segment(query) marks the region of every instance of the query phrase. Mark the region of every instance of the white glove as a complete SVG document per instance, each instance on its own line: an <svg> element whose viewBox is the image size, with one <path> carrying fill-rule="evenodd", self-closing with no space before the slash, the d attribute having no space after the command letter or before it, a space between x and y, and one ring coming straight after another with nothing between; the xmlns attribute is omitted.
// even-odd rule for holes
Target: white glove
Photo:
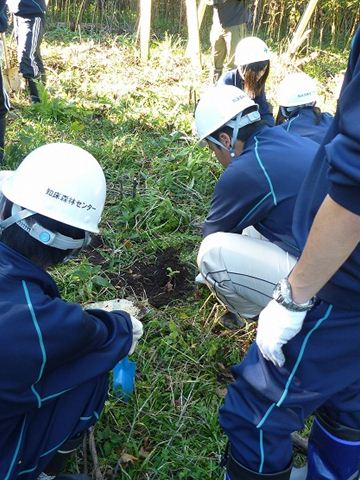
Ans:
<svg viewBox="0 0 360 480"><path fill-rule="evenodd" d="M142 337L143 333L143 326L142 322L135 318L134 316L130 315L130 317L132 324L133 332L132 330L133 335L132 344L130 350L128 354L131 355L134 351L140 338Z"/></svg>
<svg viewBox="0 0 360 480"><path fill-rule="evenodd" d="M195 284L202 285L206 285L206 282L202 274L203 273L199 273L195 278Z"/></svg>
<svg viewBox="0 0 360 480"><path fill-rule="evenodd" d="M282 350L282 346L299 333L302 327L304 319L307 313L306 311L302 312L291 311L287 309L274 300L271 300L267 306L260 312L258 323L256 342L261 352L265 359L270 361L276 366L283 367L285 360Z"/></svg>

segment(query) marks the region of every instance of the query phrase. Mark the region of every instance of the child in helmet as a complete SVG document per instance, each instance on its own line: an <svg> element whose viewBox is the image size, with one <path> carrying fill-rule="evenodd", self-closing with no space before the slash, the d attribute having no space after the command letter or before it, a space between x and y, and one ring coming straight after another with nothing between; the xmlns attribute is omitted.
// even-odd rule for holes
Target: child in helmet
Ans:
<svg viewBox="0 0 360 480"><path fill-rule="evenodd" d="M142 333L141 322L122 311L84 310L79 304L68 303L61 298L56 285L46 269L76 254L89 243L90 233L97 233L106 195L106 183L102 169L94 157L79 147L67 144L49 144L36 149L26 157L15 172L3 172L1 182L2 197L0 203L0 364L0 478L11 480L17 478L25 480L36 479L42 471L55 476L61 471L68 452L80 445L83 433L99 419L108 391L108 374L118 361L133 351Z"/></svg>
<svg viewBox="0 0 360 480"><path fill-rule="evenodd" d="M274 119L272 113L271 107L267 101L265 91L265 84L269 74L270 68L270 51L266 44L260 39L256 37L246 37L238 43L235 53L235 63L238 67L222 75L219 80L218 85L232 85L237 87L244 91L252 99L259 105L259 111L262 118L270 126L274 126Z"/></svg>
<svg viewBox="0 0 360 480"><path fill-rule="evenodd" d="M295 263L299 251L292 234L292 220L295 201L302 182L310 166L318 147L316 143L299 136L290 136L280 127L269 128L260 117L257 104L238 88L226 85L214 87L204 94L197 106L195 113L196 130L200 140L205 140L217 159L225 168L215 187L209 212L203 227L203 240L200 247L197 261L203 280L234 315L240 315L245 318L254 319L271 298L273 288L280 278L288 274Z"/></svg>
<svg viewBox="0 0 360 480"><path fill-rule="evenodd" d="M320 144L332 122L333 118L331 114L326 112L322 113L320 109L316 106L317 96L317 86L315 80L308 75L302 72L288 74L279 85L277 93L279 108L278 114L276 120L277 125L281 124L286 131L308 138Z"/></svg>

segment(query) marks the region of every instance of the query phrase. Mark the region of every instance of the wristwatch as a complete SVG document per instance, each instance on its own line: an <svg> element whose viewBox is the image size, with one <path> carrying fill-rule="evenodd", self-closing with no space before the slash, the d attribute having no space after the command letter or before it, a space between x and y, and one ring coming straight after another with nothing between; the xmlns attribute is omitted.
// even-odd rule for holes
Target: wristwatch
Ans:
<svg viewBox="0 0 360 480"><path fill-rule="evenodd" d="M274 300L278 303L283 306L287 309L291 311L298 312L302 312L310 310L314 306L316 298L314 297L304 303L299 304L294 301L292 295L292 289L287 277L281 279L275 287L272 295Z"/></svg>

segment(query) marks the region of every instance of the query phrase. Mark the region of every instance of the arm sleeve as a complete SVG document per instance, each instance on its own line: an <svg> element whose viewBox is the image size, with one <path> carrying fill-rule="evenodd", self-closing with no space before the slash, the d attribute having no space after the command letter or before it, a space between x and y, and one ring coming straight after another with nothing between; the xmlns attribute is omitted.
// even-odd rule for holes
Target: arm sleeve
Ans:
<svg viewBox="0 0 360 480"><path fill-rule="evenodd" d="M215 188L209 213L204 223L203 230L203 236L218 232L241 233L244 228L257 223L264 219L273 207L273 201L271 195L269 195L267 185L262 184L262 176L259 175L250 177L244 171L240 176L233 175L232 169L228 168L221 176Z"/></svg>
<svg viewBox="0 0 360 480"><path fill-rule="evenodd" d="M360 131L359 127L360 111L360 106L359 102L354 100L358 97L360 89L360 61L358 59L353 76L342 93L337 112L338 119L338 133L330 143L325 147L329 166L328 174L329 184L329 194L333 200L355 214L360 215Z"/></svg>
<svg viewBox="0 0 360 480"><path fill-rule="evenodd" d="M126 312L120 311L107 312L103 310L84 310L77 304L68 304L59 298L48 304L44 312L36 311L44 354L44 371L42 376L35 386L40 397L44 399L58 395L100 375L105 374L111 370L117 362L128 354L132 341L132 324L129 316ZM56 308L51 303L57 303Z"/></svg>

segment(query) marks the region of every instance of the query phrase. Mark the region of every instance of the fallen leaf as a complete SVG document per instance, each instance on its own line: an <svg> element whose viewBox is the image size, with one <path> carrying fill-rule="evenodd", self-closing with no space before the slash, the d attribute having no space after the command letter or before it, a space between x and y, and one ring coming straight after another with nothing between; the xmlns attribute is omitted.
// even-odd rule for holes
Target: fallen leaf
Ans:
<svg viewBox="0 0 360 480"><path fill-rule="evenodd" d="M122 453L119 459L119 461L122 465L123 464L133 463L138 460L138 458L130 454L123 452L125 453Z"/></svg>

